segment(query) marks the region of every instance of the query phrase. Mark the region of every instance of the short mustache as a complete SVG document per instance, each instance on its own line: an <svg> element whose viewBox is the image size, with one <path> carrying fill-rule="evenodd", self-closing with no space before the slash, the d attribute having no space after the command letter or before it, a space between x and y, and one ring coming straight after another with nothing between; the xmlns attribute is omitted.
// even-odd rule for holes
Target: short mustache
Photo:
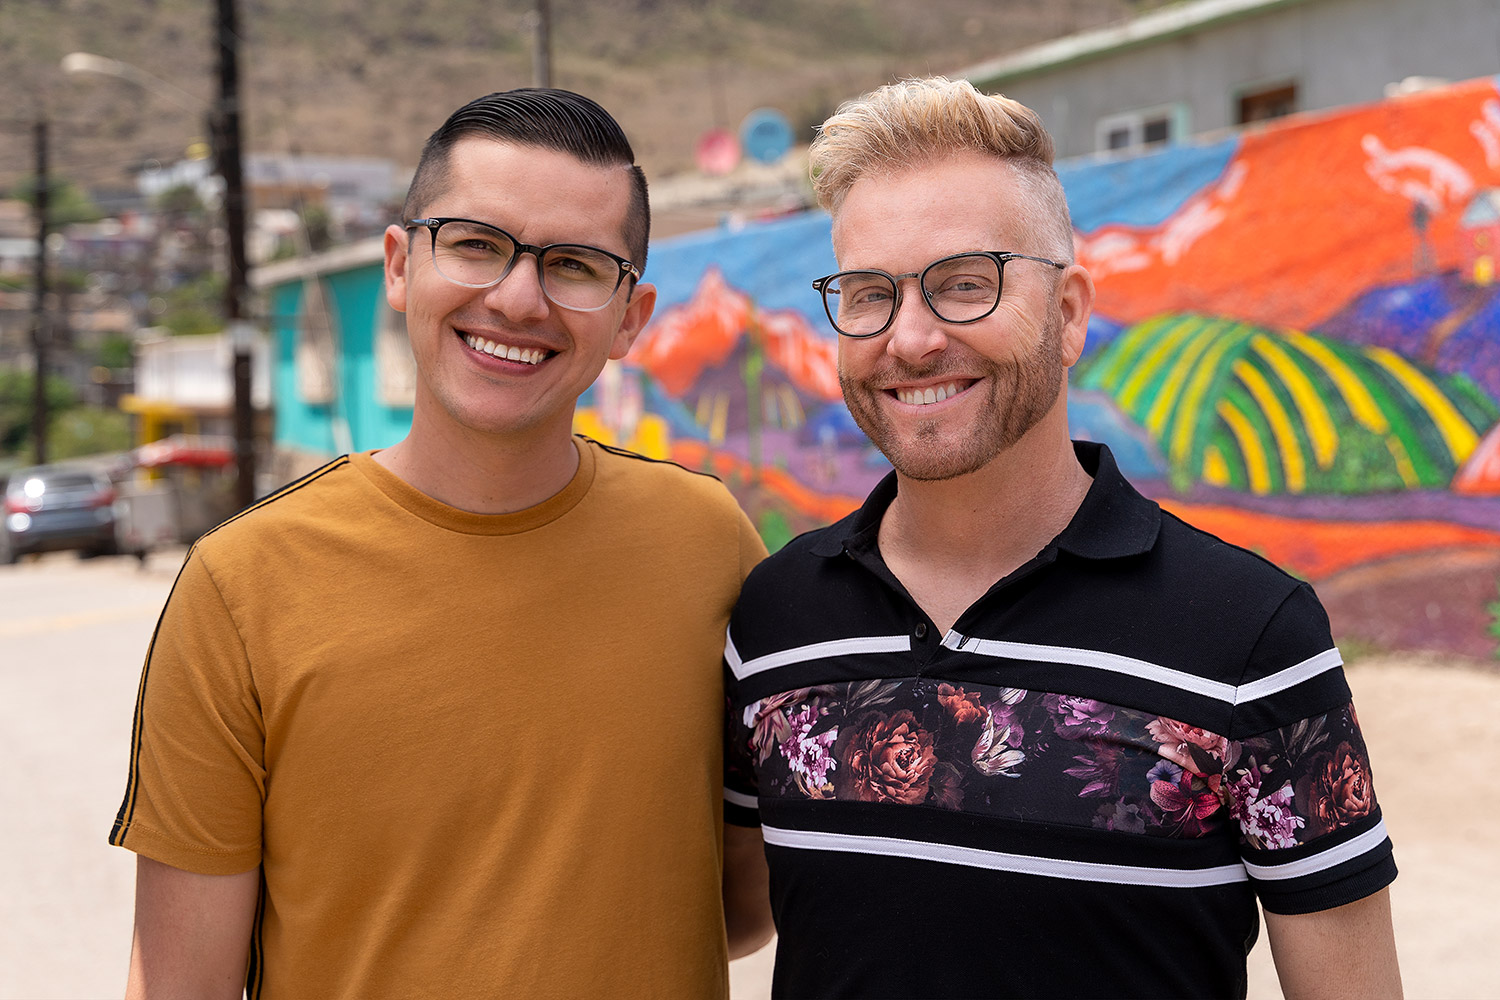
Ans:
<svg viewBox="0 0 1500 1000"><path fill-rule="evenodd" d="M891 358L874 371L858 379L860 383L867 385L921 381L950 375L971 378L985 373L986 365L979 365L959 359L945 358L936 363L927 365L914 365L897 358Z"/></svg>

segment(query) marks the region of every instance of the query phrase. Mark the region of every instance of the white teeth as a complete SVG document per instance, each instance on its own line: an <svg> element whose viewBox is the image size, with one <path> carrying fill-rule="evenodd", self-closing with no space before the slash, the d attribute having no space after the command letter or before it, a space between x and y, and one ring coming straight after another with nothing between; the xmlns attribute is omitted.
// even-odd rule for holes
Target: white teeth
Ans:
<svg viewBox="0 0 1500 1000"><path fill-rule="evenodd" d="M523 349L496 343L469 334L465 339L467 344L474 349L503 359L521 362L532 365L538 364L548 353L542 349Z"/></svg>
<svg viewBox="0 0 1500 1000"><path fill-rule="evenodd" d="M899 401L912 405L925 405L943 401L958 394L960 390L956 382L936 387L924 389L899 389L896 394Z"/></svg>

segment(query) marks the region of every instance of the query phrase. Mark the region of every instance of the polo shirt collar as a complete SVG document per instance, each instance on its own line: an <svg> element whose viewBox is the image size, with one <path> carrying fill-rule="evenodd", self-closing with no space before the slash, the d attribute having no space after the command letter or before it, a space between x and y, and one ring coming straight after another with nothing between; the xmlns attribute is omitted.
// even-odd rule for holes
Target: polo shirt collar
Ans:
<svg viewBox="0 0 1500 1000"><path fill-rule="evenodd" d="M1088 559L1108 559L1140 554L1152 549L1160 527L1160 507L1137 492L1120 472L1107 444L1074 440L1075 456L1094 481L1068 526L1054 539L1052 546ZM876 550L880 520L897 494L897 478L894 470L880 481L860 508L830 527L811 550L816 556L835 557L846 551L856 557Z"/></svg>
<svg viewBox="0 0 1500 1000"><path fill-rule="evenodd" d="M1093 483L1068 526L1058 535L1053 544L1058 548L1084 558L1108 559L1143 554L1153 547L1160 529L1161 511L1155 502L1142 496L1122 475L1108 446L1101 443L1073 441L1075 454L1083 468L1093 477Z"/></svg>

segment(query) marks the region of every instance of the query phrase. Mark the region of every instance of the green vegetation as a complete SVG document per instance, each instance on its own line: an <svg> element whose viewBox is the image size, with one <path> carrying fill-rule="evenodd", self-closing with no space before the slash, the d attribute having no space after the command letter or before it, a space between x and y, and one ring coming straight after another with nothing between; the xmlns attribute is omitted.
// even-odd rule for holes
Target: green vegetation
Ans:
<svg viewBox="0 0 1500 1000"><path fill-rule="evenodd" d="M59 460L128 450L131 446L131 429L128 416L116 410L87 406L77 406L57 414L49 420L49 460Z"/></svg>
<svg viewBox="0 0 1500 1000"><path fill-rule="evenodd" d="M767 509L759 515L757 527L760 535L768 550L774 553L787 544L795 536L791 526L784 515L776 509Z"/></svg>
<svg viewBox="0 0 1500 1000"><path fill-rule="evenodd" d="M81 404L75 391L63 378L53 375L47 381L48 427L48 460L54 461L125 450L131 445L131 430L128 417L119 411ZM34 456L33 419L33 396L34 378L32 372L10 368L0 368L0 466L12 467L31 463Z"/></svg>
<svg viewBox="0 0 1500 1000"><path fill-rule="evenodd" d="M11 368L0 368L0 455L30 455L32 446L34 376L32 372ZM60 376L49 376L46 385L48 413L55 416L78 405L76 391Z"/></svg>
<svg viewBox="0 0 1500 1000"><path fill-rule="evenodd" d="M105 214L82 189L67 179L51 177L48 190L48 213L49 225L54 228L71 224L95 222L103 218ZM35 175L28 175L13 185L6 195L35 206Z"/></svg>
<svg viewBox="0 0 1500 1000"><path fill-rule="evenodd" d="M1486 610L1491 617L1491 621L1487 629L1488 633L1500 640L1500 599L1486 605ZM1500 645L1497 645L1494 655L1496 659L1500 659ZM1500 590L1500 580L1497 580L1497 590Z"/></svg>
<svg viewBox="0 0 1500 1000"><path fill-rule="evenodd" d="M175 336L189 336L216 333L223 329L223 311L224 281L221 275L208 274L172 288L165 296L166 306L158 322Z"/></svg>
<svg viewBox="0 0 1500 1000"><path fill-rule="evenodd" d="M121 332L106 333L101 339L94 358L97 364L106 368L118 370L132 367L134 361L132 340Z"/></svg>

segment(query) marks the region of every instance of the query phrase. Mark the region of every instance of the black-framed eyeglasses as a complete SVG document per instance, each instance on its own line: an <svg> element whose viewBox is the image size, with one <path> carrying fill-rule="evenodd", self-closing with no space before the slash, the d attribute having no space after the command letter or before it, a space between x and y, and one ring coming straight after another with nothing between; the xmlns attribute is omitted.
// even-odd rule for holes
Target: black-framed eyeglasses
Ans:
<svg viewBox="0 0 1500 1000"><path fill-rule="evenodd" d="M478 221L451 217L411 219L404 228L427 228L431 237L433 262L438 273L452 283L471 288L489 288L504 280L524 253L536 256L538 279L545 296L556 305L575 311L595 311L607 307L627 278L638 281L641 271L631 261L600 248L579 244L528 245L501 229Z"/></svg>
<svg viewBox="0 0 1500 1000"><path fill-rule="evenodd" d="M918 278L924 300L940 321L957 324L973 323L993 313L1001 298L1005 263L1014 260L1036 261L1060 270L1069 266L1053 260L1009 251L975 251L942 257L920 271L896 275L876 269L842 271L815 280L811 286L821 294L826 314L838 334L857 339L876 336L886 331L894 320L901 303L901 282L907 278Z"/></svg>

